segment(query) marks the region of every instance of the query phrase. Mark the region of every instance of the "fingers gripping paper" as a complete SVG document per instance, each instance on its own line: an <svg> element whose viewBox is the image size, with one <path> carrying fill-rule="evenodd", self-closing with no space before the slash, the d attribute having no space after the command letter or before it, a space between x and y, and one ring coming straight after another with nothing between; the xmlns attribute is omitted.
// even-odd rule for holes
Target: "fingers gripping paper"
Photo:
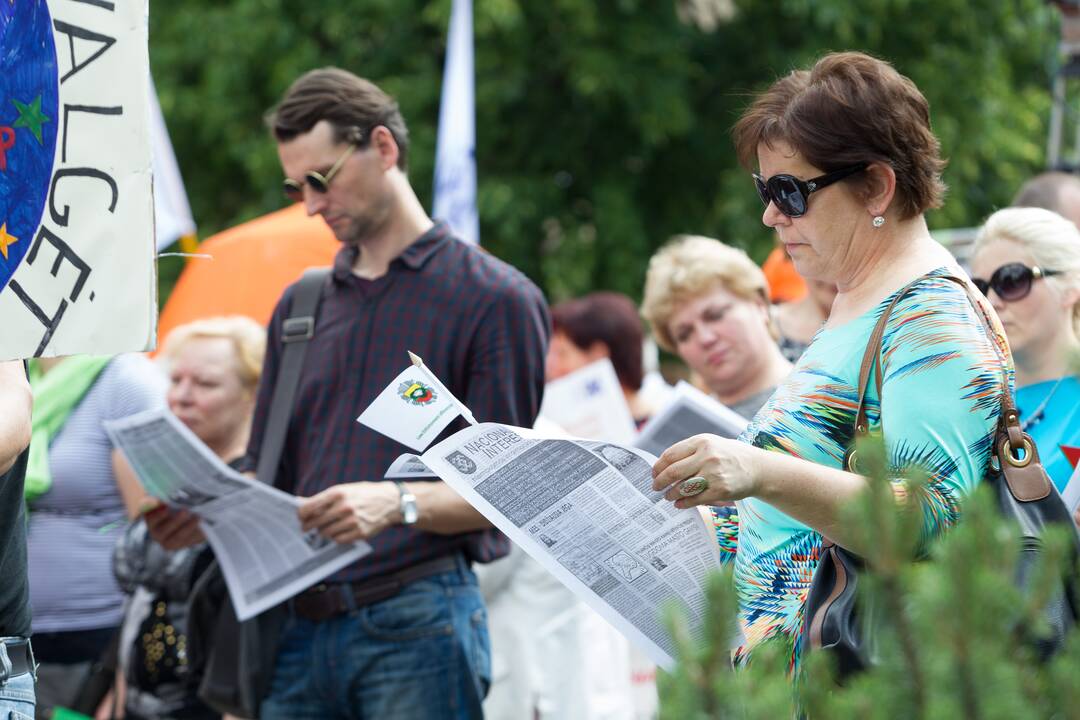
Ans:
<svg viewBox="0 0 1080 720"><path fill-rule="evenodd" d="M152 187L148 105L147 0L0 0L0 322L0 359L82 353L104 354L153 348L156 320Z"/></svg>

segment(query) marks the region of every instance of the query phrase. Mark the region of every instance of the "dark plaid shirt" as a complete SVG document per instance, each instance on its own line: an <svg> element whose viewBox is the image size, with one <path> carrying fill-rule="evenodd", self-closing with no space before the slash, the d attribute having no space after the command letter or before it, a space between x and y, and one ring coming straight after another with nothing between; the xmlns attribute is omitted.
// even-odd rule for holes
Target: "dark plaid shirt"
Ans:
<svg viewBox="0 0 1080 720"><path fill-rule="evenodd" d="M409 363L407 349L417 353L448 388L472 410L477 419L530 427L539 411L550 322L545 302L539 289L516 269L453 237L442 222L423 235L391 263L387 275L375 280L359 279L350 271L357 251L347 247L339 251L318 312L316 330L306 355L276 485L300 496L309 496L337 484L380 480L395 457L412 450L356 422L356 418ZM488 561L504 555L510 549L506 537L494 530L444 536L404 526L392 526L371 539L373 553L330 577L331 581L357 580L387 573L460 550L475 561ZM247 460L255 466L261 445L281 353L281 326L291 306L294 288L287 288L271 319L263 377L258 396ZM465 426L460 419L451 424L444 436Z"/></svg>

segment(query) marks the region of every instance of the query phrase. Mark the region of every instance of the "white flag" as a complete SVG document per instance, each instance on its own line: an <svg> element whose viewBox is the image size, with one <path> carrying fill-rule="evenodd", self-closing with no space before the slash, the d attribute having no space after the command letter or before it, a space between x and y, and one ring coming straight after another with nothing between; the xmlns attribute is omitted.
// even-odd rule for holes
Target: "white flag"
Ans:
<svg viewBox="0 0 1080 720"><path fill-rule="evenodd" d="M418 451L423 452L447 425L460 415L459 407L450 394L439 387L419 367L411 366L396 377L390 384L356 420L362 424L392 439Z"/></svg>
<svg viewBox="0 0 1080 720"><path fill-rule="evenodd" d="M152 80L151 79L150 106L150 131L152 154L156 244L159 251L184 236L194 235L196 228L178 164Z"/></svg>
<svg viewBox="0 0 1080 720"><path fill-rule="evenodd" d="M477 175L475 157L475 110L472 5L471 0L453 0L452 14L449 26L437 139L433 216L446 220L457 235L467 242L479 243L479 229L477 205Z"/></svg>

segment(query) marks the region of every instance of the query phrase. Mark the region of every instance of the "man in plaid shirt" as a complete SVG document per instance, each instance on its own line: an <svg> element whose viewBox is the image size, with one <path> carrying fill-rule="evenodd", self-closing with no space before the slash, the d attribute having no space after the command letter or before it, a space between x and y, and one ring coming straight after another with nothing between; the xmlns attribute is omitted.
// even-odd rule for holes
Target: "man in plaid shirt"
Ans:
<svg viewBox="0 0 1080 720"><path fill-rule="evenodd" d="M479 420L531 426L539 410L550 321L542 294L521 272L453 236L448 227L427 217L407 178L408 131L395 101L373 84L340 69L329 68L308 72L294 83L268 119L284 170L286 194L323 218L342 244L322 296L315 331L307 352L275 485L307 498L299 512L304 526L338 542L369 541L374 552L290 601L272 685L259 713L261 718L478 718L491 675L485 610L470 563L494 560L508 552L508 541L442 481L395 483L381 479L392 460L408 449L355 422L356 418L408 363L407 350L413 350ZM257 463L281 355L282 325L291 307L293 287L281 298L270 323L267 355L248 450L252 466ZM173 548L194 539L198 531L172 513L156 523L155 538Z"/></svg>

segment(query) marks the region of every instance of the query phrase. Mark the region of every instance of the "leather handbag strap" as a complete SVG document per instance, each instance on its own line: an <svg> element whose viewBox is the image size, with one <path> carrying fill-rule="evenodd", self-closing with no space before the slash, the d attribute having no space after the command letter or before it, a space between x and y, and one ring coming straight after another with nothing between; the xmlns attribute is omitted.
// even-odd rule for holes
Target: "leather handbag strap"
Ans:
<svg viewBox="0 0 1080 720"><path fill-rule="evenodd" d="M854 440L866 437L869 431L866 413L866 396L871 372L874 372L879 401L881 396L882 370L881 349L886 326L893 309L918 283L930 277L953 282L963 288L992 341L995 351L1003 363L1003 379L999 420L993 451L994 459L1001 468L1011 493L1018 501L1028 502L1045 498L1051 490L1050 481L1041 464L1035 444L1022 428L1008 376L1008 358L996 340L997 332L978 296L969 281L953 275L925 275L916 279L898 291L889 305L879 318L870 336L860 369L858 392L859 403L854 428ZM845 456L845 469L850 470L855 446L854 441ZM1016 454L1021 448L1024 452L1022 457Z"/></svg>
<svg viewBox="0 0 1080 720"><path fill-rule="evenodd" d="M308 343L314 335L317 311L326 279L331 271L329 266L307 269L296 286L289 314L282 324L281 340L283 345L281 361L275 382L266 428L260 450L256 474L257 479L270 485L274 485Z"/></svg>

